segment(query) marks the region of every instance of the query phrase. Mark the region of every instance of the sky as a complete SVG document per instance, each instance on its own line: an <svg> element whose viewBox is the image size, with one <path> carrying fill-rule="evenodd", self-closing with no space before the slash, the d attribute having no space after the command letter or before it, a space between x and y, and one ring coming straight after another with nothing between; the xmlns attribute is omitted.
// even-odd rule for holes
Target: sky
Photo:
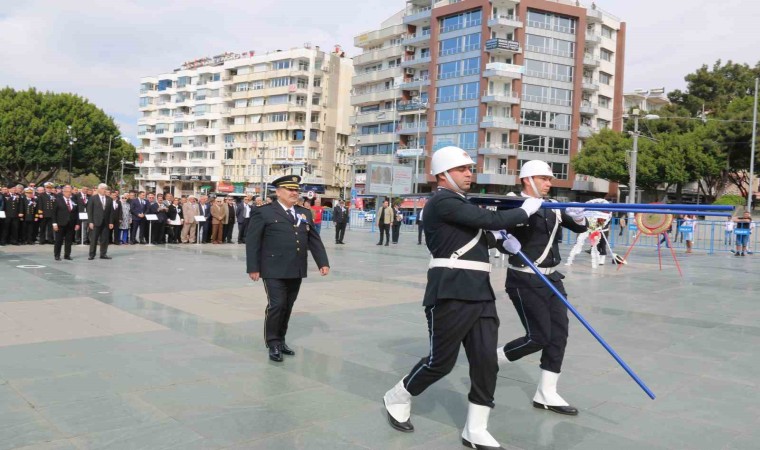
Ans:
<svg viewBox="0 0 760 450"><path fill-rule="evenodd" d="M124 136L136 143L139 78L172 71L185 61L228 51L237 52L252 50L259 52L299 47L308 42L328 50L339 43L350 57L360 53L353 45L354 36L379 27L381 21L404 8L405 0L149 0L0 0L0 85L21 89L32 87L45 91L70 92L85 97L115 119ZM754 65L760 58L755 20L760 16L760 2L752 0L596 0L598 7L624 20L627 24L624 86L626 91L641 88L685 89L684 76L705 64L711 65L719 59Z"/></svg>

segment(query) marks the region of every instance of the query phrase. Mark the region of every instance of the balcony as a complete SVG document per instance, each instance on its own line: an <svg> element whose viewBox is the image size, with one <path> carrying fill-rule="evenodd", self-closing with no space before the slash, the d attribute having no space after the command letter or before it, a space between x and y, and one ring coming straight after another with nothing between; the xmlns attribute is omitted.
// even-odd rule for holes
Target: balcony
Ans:
<svg viewBox="0 0 760 450"><path fill-rule="evenodd" d="M494 7L510 9L512 8L516 8L517 6L520 2L520 0L490 0L490 2Z"/></svg>
<svg viewBox="0 0 760 450"><path fill-rule="evenodd" d="M399 123L399 129L398 134L403 135L409 135L424 134L428 132L428 127L427 122L423 121L419 126L417 122L403 123Z"/></svg>
<svg viewBox="0 0 760 450"><path fill-rule="evenodd" d="M603 14L601 10L597 9L587 9L586 12L587 19L589 23L601 23L603 20Z"/></svg>
<svg viewBox="0 0 760 450"><path fill-rule="evenodd" d="M599 90L599 84L595 83L593 79L585 78L583 78L582 83L582 89L588 91L594 91L594 92Z"/></svg>
<svg viewBox="0 0 760 450"><path fill-rule="evenodd" d="M431 13L432 8L429 6L425 7L413 8L408 9L406 13L403 17L403 25L422 25L430 23Z"/></svg>
<svg viewBox="0 0 760 450"><path fill-rule="evenodd" d="M511 55L522 53L522 50L518 41L499 38L490 39L485 42L485 51L494 56L513 56Z"/></svg>
<svg viewBox="0 0 760 450"><path fill-rule="evenodd" d="M505 169L485 169L484 171L476 174L476 180L477 184L506 185L510 186L518 184L517 176L515 170Z"/></svg>
<svg viewBox="0 0 760 450"><path fill-rule="evenodd" d="M580 112L581 114L590 115L596 115L598 112L596 105L591 103L592 102L584 101L581 104L580 108Z"/></svg>
<svg viewBox="0 0 760 450"><path fill-rule="evenodd" d="M514 79L521 79L524 72L524 67L518 65L503 63L494 62L486 64L486 68L482 75L486 78L493 79L511 80Z"/></svg>
<svg viewBox="0 0 760 450"><path fill-rule="evenodd" d="M399 84L399 89L404 90L420 90L424 87L430 86L430 81L428 76L421 77L416 77L410 80L403 82Z"/></svg>
<svg viewBox="0 0 760 450"><path fill-rule="evenodd" d="M411 113L416 113L420 112L423 113L428 109L428 104L424 102L405 101L401 101L397 103L397 109L400 115Z"/></svg>
<svg viewBox="0 0 760 450"><path fill-rule="evenodd" d="M379 111L367 113L361 113L357 115L349 117L349 125L361 125L375 123L383 121L391 121L396 120L396 116L393 110L388 110L384 111Z"/></svg>
<svg viewBox="0 0 760 450"><path fill-rule="evenodd" d="M373 62L400 56L403 52L403 46L399 45L393 46L366 52L353 58L353 62L355 66L359 66Z"/></svg>
<svg viewBox="0 0 760 450"><path fill-rule="evenodd" d="M430 29L413 34L407 35L402 41L402 45L405 46L411 45L412 46L416 46L420 44L427 43L430 41Z"/></svg>
<svg viewBox="0 0 760 450"><path fill-rule="evenodd" d="M487 92L487 91L482 94L481 102L489 104L510 105L519 104L520 100L518 95L514 93L503 93Z"/></svg>
<svg viewBox="0 0 760 450"><path fill-rule="evenodd" d="M429 65L431 61L431 57L427 56L423 57L418 55L411 55L405 57L401 64L401 68L408 68L412 67L425 68Z"/></svg>
<svg viewBox="0 0 760 450"><path fill-rule="evenodd" d="M519 28L523 28L523 24L517 16L511 15L498 15L488 20L488 26L494 31L512 33Z"/></svg>
<svg viewBox="0 0 760 450"><path fill-rule="evenodd" d="M609 181L585 175L576 175L576 178L573 182L572 190L577 191L583 191L601 193L607 193L609 190Z"/></svg>
<svg viewBox="0 0 760 450"><path fill-rule="evenodd" d="M358 135L357 137L362 145L369 145L383 143L389 143L397 141L395 133L378 133L374 134Z"/></svg>
<svg viewBox="0 0 760 450"><path fill-rule="evenodd" d="M600 60L596 57L592 55L586 54L584 54L583 63L584 66L587 67L598 68L600 65Z"/></svg>
<svg viewBox="0 0 760 450"><path fill-rule="evenodd" d="M350 101L352 106L357 106L372 103L376 103L381 101L392 100L400 96L399 90L395 88L389 89L365 93L357 94L352 96Z"/></svg>
<svg viewBox="0 0 760 450"><path fill-rule="evenodd" d="M484 116L480 124L480 127L485 129L518 130L519 126L513 117Z"/></svg>
<svg viewBox="0 0 760 450"><path fill-rule="evenodd" d="M403 34L406 30L407 27L403 25L394 25L394 26L383 28L384 29L370 31L357 36L354 39L354 46L362 48L377 44L394 36Z"/></svg>
<svg viewBox="0 0 760 450"><path fill-rule="evenodd" d="M600 44L601 42L601 36L592 32L588 31L587 31L585 35L585 43L589 46L595 46Z"/></svg>
<svg viewBox="0 0 760 450"><path fill-rule="evenodd" d="M581 125L578 130L578 137L581 139L585 139L589 138L598 131L598 130L588 125Z"/></svg>
<svg viewBox="0 0 760 450"><path fill-rule="evenodd" d="M483 143L478 149L478 155L489 156L496 156L504 158L512 156L516 157L518 153L517 145L513 144L501 144Z"/></svg>
<svg viewBox="0 0 760 450"><path fill-rule="evenodd" d="M352 85L355 86L368 83L397 77L401 75L401 70L398 68L388 68L390 69L378 70L372 71L359 74L354 76L352 80Z"/></svg>

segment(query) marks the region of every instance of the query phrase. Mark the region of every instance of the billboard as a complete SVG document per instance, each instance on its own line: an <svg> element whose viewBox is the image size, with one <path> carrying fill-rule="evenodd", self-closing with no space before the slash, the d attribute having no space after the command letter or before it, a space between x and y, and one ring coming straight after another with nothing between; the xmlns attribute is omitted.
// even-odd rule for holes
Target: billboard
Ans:
<svg viewBox="0 0 760 450"><path fill-rule="evenodd" d="M408 166L396 166L391 164L371 162L367 166L367 172L365 193L372 195L395 195L412 194L413 168Z"/></svg>

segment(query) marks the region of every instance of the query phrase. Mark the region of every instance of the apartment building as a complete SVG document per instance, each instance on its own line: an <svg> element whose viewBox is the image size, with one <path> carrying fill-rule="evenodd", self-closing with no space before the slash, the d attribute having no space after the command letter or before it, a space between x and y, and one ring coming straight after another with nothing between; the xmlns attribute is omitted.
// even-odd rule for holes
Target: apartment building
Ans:
<svg viewBox="0 0 760 450"><path fill-rule="evenodd" d="M582 149L583 141L602 128L622 129L625 23L592 5L589 9L574 1L520 0L408 0L405 8L382 23L380 28L357 36L354 43L363 53L354 58L355 72L352 100L356 155L363 162L375 160L394 161L403 164L415 164L407 155L424 148L419 179L428 189L434 178L426 175L432 152L449 144L464 148L477 161L474 192L499 193L517 189L517 174L524 160L543 159L551 165L557 177L553 194L556 198L581 199L617 194L617 186L572 172L569 158ZM361 162L355 182L362 186Z"/></svg>
<svg viewBox="0 0 760 450"><path fill-rule="evenodd" d="M185 195L206 192L262 193L267 191L268 182L282 175L293 173L303 175L304 189L329 198L338 198L350 185L348 158L349 118L349 96L353 67L339 47L327 52L307 44L302 48L258 54L254 52L224 54L187 62L175 71L141 79L138 160L140 186L144 189Z"/></svg>

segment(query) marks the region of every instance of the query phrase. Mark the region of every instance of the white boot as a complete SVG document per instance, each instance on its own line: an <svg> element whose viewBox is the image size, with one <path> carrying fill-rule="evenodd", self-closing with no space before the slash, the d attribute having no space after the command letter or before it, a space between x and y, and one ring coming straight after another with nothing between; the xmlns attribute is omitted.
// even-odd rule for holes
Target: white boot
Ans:
<svg viewBox="0 0 760 450"><path fill-rule="evenodd" d="M462 442L464 446L475 449L502 449L500 445L490 434L487 430L488 421L491 411L490 407L469 403L467 419L462 434Z"/></svg>
<svg viewBox="0 0 760 450"><path fill-rule="evenodd" d="M498 364L502 364L509 363L510 361L507 357L505 353L505 349L504 346L501 346L496 349L497 354L497 360Z"/></svg>
<svg viewBox="0 0 760 450"><path fill-rule="evenodd" d="M569 405L557 392L557 384L560 374L558 373L542 370L539 384L533 399L533 406L537 408L549 410L563 414L572 415L577 415L577 409Z"/></svg>
<svg viewBox="0 0 760 450"><path fill-rule="evenodd" d="M600 255L598 260L598 264L600 265L604 265L605 263L606 256L604 255Z"/></svg>
<svg viewBox="0 0 760 450"><path fill-rule="evenodd" d="M412 432L414 428L410 421L411 407L411 394L404 388L404 381L402 378L393 388L386 392L383 398L384 404L387 412L390 425L395 429L405 432Z"/></svg>

